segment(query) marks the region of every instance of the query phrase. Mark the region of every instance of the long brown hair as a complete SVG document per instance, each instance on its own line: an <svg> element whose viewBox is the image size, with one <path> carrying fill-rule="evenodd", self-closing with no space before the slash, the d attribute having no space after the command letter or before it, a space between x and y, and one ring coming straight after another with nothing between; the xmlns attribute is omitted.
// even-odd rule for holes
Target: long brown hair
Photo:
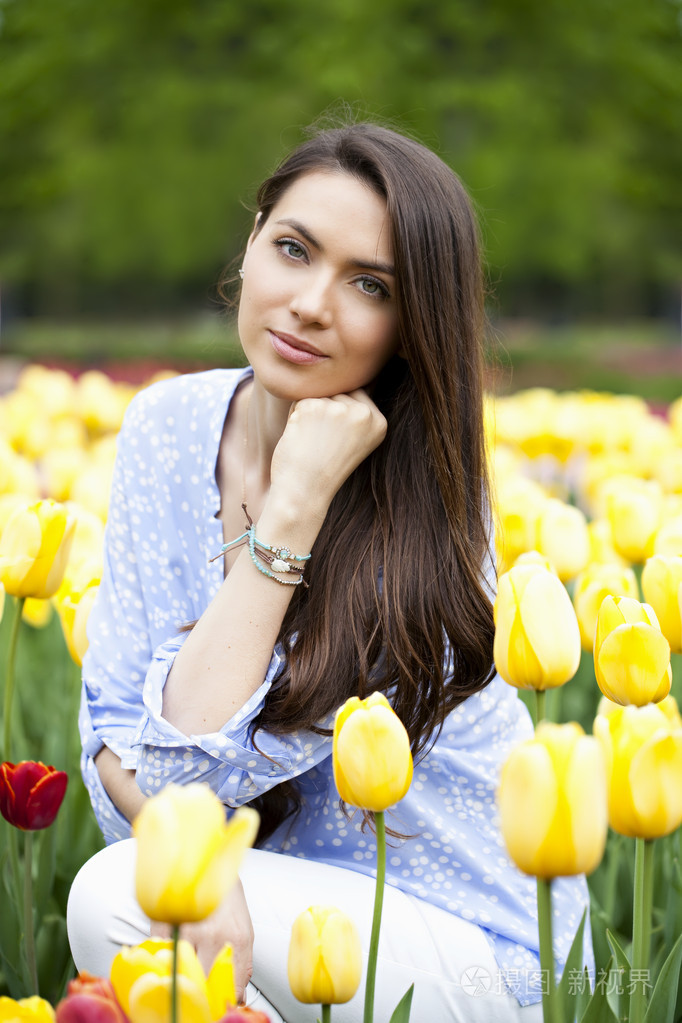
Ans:
<svg viewBox="0 0 682 1023"><path fill-rule="evenodd" d="M389 422L386 439L353 473L335 496L317 540L306 573L309 589L298 588L283 622L280 639L289 656L265 702L254 729L287 734L299 729L320 730L320 722L351 695L365 696L376 689L386 693L408 731L414 756L423 755L435 740L448 713L492 678L493 615L484 573L490 563L490 524L482 404L483 287L477 228L469 199L457 176L431 150L391 130L367 122L321 131L294 151L263 184L258 192L259 228L293 182L305 173L325 169L351 173L386 200L395 262L399 349L375 381L372 398ZM255 801L262 814L262 839L297 806L295 783L284 783Z"/></svg>

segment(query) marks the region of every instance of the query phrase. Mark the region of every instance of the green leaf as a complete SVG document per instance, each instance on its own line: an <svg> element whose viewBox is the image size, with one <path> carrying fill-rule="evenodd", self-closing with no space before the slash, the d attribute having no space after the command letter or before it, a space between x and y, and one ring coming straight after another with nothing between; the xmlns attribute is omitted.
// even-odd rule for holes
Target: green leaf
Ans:
<svg viewBox="0 0 682 1023"><path fill-rule="evenodd" d="M612 985L610 976L606 992L607 1001L616 1018L620 1019L624 1013L620 1010L629 1003L629 989L631 965L626 954L611 931L607 930L606 934L608 943L615 957L615 965L611 963L610 974L619 974L616 983Z"/></svg>
<svg viewBox="0 0 682 1023"><path fill-rule="evenodd" d="M390 1023L409 1023L411 1006L414 988L414 984L412 984L398 1004L391 1017Z"/></svg>
<svg viewBox="0 0 682 1023"><path fill-rule="evenodd" d="M618 1018L609 1005L607 992L608 984L597 984L584 1012L579 1018L581 1023L617 1023ZM605 972L609 974L613 963L613 959L610 959Z"/></svg>
<svg viewBox="0 0 682 1023"><path fill-rule="evenodd" d="M575 935L565 963L561 979L557 991L557 996L561 1001L564 1007L564 1019L574 1020L576 1014L576 1003L584 982L584 976L582 972L583 958L583 936L587 910L583 914ZM575 986L576 979L580 982Z"/></svg>
<svg viewBox="0 0 682 1023"><path fill-rule="evenodd" d="M34 901L37 913L37 927L46 910L47 903L53 887L56 862L56 829L52 826L42 832L39 839L38 867L34 881Z"/></svg>
<svg viewBox="0 0 682 1023"><path fill-rule="evenodd" d="M644 1019L644 1023L673 1023L675 1016L675 1010L680 970L682 963L682 933L673 947L660 972Z"/></svg>

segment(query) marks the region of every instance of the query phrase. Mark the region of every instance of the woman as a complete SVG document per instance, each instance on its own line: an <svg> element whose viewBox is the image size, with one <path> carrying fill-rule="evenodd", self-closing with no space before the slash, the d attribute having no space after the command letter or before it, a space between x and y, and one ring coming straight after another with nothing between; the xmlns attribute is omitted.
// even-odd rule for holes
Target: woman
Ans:
<svg viewBox="0 0 682 1023"><path fill-rule="evenodd" d="M257 215L243 261L238 329L251 368L198 374L153 386L133 401L122 430L108 526L105 575L91 623L81 716L85 779L107 842L123 839L144 799L169 781L206 780L229 808L248 801L261 811L261 831L237 889L209 922L187 931L205 962L226 938L235 941L240 989L250 976L253 919L253 984L266 996L272 1020L315 1020L315 1010L294 1003L286 983L286 952L292 918L313 902L336 902L352 915L368 945L375 858L371 832L342 814L332 776L330 728L336 708L350 695L385 691L409 732L417 764L413 786L388 820L393 832L377 994L377 1017L387 1017L411 979L415 981L414 1019L538 1019L540 988L534 884L509 865L494 817L498 769L512 745L531 734L527 714L513 691L494 675L491 558L481 393L482 287L476 225L459 179L430 150L385 128L358 124L319 133L297 149L259 189ZM74 885L69 912L70 939L78 967L104 973L118 943L140 941L149 928L130 895L135 843L114 844L87 864ZM565 957L587 898L579 881L557 886L557 956ZM334 1013L339 1023L359 1019L361 996ZM255 523L256 548L242 543L249 523Z"/></svg>

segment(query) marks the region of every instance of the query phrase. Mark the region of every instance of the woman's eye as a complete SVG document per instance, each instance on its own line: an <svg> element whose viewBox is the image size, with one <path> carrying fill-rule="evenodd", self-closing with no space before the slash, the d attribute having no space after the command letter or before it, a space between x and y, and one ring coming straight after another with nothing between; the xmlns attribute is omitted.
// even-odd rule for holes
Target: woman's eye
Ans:
<svg viewBox="0 0 682 1023"><path fill-rule="evenodd" d="M369 277L358 278L357 284L362 293L367 295L372 298L385 299L389 297L389 293L387 288L382 282L375 278Z"/></svg>
<svg viewBox="0 0 682 1023"><path fill-rule="evenodd" d="M288 257L292 259L299 260L306 257L306 251L300 243L293 239L283 238L275 241L275 246Z"/></svg>

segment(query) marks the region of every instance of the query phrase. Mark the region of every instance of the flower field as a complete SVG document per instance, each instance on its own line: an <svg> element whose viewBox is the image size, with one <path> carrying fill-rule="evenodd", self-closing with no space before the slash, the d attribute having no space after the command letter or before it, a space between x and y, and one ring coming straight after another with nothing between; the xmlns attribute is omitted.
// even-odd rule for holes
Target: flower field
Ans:
<svg viewBox="0 0 682 1023"><path fill-rule="evenodd" d="M682 1019L682 856L682 723L676 701L682 697L682 398L655 415L641 398L584 391L561 393L538 388L488 400L486 410L494 499L499 590L496 606L495 661L504 680L519 689L538 725L535 738L514 753L503 773L500 794L501 822L509 853L520 868L538 877L543 963L549 975L544 1018L564 1023L574 1019L657 1023ZM0 995L20 1000L36 993L56 1005L74 974L66 939L65 912L69 885L81 864L102 844L80 776L77 724L80 664L87 647L86 624L102 571L102 545L117 432L135 388L92 371L77 377L36 364L23 370L14 389L0 398L0 632L2 711L0 808ZM595 970L586 975L579 952L569 959L560 987L554 989L550 932L543 923L542 899L550 906L553 877L589 871ZM374 805L363 784L370 768L353 755L338 777L350 803L382 813L401 793ZM363 733L365 715L341 711L347 735ZM46 1010L6 1015L0 996L0 1019L36 1017ZM361 748L361 739L339 738L339 747Z"/></svg>

